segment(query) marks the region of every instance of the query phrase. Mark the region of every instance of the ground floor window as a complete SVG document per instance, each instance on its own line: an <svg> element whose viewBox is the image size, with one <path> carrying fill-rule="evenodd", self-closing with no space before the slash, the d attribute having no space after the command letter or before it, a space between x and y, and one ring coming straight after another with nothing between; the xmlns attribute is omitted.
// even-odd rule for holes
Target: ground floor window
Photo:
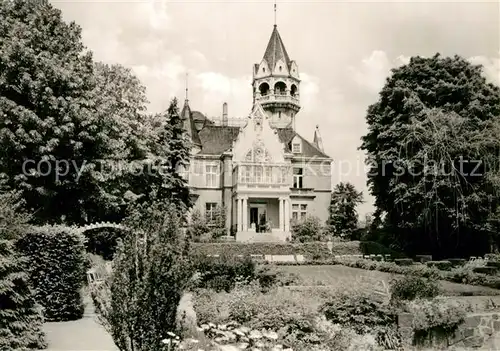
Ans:
<svg viewBox="0 0 500 351"><path fill-rule="evenodd" d="M206 221L210 223L215 221L216 217L216 213L217 203L206 203L205 216Z"/></svg>
<svg viewBox="0 0 500 351"><path fill-rule="evenodd" d="M307 214L307 204L292 204L292 219L297 220L302 220L306 218Z"/></svg>

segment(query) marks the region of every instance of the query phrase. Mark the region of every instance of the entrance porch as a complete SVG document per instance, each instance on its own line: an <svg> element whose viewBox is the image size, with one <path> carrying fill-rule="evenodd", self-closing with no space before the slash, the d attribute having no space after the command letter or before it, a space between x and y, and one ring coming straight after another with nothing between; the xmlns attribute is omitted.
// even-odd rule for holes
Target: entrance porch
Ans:
<svg viewBox="0 0 500 351"><path fill-rule="evenodd" d="M246 242L282 242L291 239L290 227L290 201L289 197L254 197L250 196L238 196L236 199L236 222L237 228L235 241Z"/></svg>

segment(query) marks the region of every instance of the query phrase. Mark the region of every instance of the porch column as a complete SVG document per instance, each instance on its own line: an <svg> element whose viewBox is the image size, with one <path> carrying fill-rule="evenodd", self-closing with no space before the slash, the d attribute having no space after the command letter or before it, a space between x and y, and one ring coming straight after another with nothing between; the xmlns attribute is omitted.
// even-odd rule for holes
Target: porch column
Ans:
<svg viewBox="0 0 500 351"><path fill-rule="evenodd" d="M279 200L279 229L280 231L284 231L284 199L280 197Z"/></svg>
<svg viewBox="0 0 500 351"><path fill-rule="evenodd" d="M238 197L236 201L237 201L237 231L240 232L242 231L242 203L241 198Z"/></svg>
<svg viewBox="0 0 500 351"><path fill-rule="evenodd" d="M289 226L290 222L290 203L289 199L285 199L284 202L284 231L288 232L290 230Z"/></svg>
<svg viewBox="0 0 500 351"><path fill-rule="evenodd" d="M246 197L245 196L242 200L242 212L243 210L242 217L242 225L243 231L248 231L248 198Z"/></svg>

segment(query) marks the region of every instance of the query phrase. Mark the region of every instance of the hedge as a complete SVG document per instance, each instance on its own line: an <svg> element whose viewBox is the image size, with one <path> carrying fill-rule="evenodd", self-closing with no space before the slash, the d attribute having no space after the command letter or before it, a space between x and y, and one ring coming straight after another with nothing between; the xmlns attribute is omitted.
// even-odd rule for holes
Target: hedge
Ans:
<svg viewBox="0 0 500 351"><path fill-rule="evenodd" d="M326 259L339 255L383 254L391 254L392 257L402 257L400 254L377 243L368 241L349 241L345 242L332 242L332 251L329 250L326 242L287 243L253 243L231 242L205 243L192 243L192 252L195 254L208 255L219 255L226 254L247 256L248 255L302 255L311 260Z"/></svg>
<svg viewBox="0 0 500 351"><path fill-rule="evenodd" d="M29 259L29 274L30 282L35 291L35 298L43 307L46 320L51 321L65 321L83 318L84 308L81 292L85 277L85 250L83 237L75 232L70 228L62 226L45 226L43 227L35 227L29 232L22 236L17 242L17 249Z"/></svg>
<svg viewBox="0 0 500 351"><path fill-rule="evenodd" d="M331 256L326 243L322 242L300 243L252 243L230 242L226 242L222 243L193 243L191 249L193 254L206 255L241 255L245 256L252 255L289 255L300 254L312 259L327 258Z"/></svg>

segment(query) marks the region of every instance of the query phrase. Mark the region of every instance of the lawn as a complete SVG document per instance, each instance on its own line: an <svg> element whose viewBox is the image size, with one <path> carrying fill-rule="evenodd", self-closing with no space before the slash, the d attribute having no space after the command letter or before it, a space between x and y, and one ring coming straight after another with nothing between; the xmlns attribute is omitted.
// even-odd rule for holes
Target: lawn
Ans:
<svg viewBox="0 0 500 351"><path fill-rule="evenodd" d="M286 272L294 273L300 276L303 281L303 285L310 286L316 286L320 285L327 286L333 289L363 288L368 289L373 292L382 292L387 288L388 284L396 275L388 273L348 267L340 265L326 265L324 266L280 266L279 268ZM484 287L460 284L444 281L439 282L444 295L449 296L463 295L490 296L500 295L500 290Z"/></svg>

